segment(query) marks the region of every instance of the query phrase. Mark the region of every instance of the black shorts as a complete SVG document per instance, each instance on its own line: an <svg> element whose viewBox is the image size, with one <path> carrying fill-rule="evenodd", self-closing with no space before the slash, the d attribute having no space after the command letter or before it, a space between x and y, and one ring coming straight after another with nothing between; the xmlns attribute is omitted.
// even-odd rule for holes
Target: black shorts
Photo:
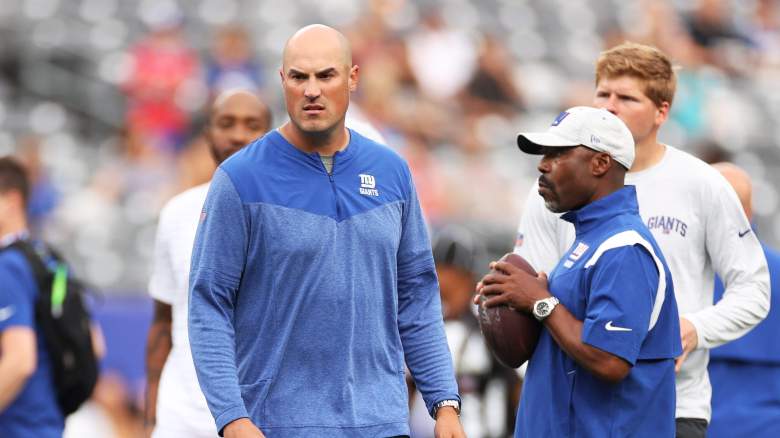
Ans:
<svg viewBox="0 0 780 438"><path fill-rule="evenodd" d="M708 424L706 420L697 418L676 418L676 438L706 438L706 435Z"/></svg>

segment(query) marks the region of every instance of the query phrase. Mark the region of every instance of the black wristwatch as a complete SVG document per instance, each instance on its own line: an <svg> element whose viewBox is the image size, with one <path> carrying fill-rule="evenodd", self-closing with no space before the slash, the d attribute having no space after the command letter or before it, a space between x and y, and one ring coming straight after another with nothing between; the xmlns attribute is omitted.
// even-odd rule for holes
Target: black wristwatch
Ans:
<svg viewBox="0 0 780 438"><path fill-rule="evenodd" d="M439 402L434 405L433 410L433 415L434 419L435 419L439 409L446 406L453 407L458 415L459 416L461 411L460 406L460 401L453 399L445 400Z"/></svg>

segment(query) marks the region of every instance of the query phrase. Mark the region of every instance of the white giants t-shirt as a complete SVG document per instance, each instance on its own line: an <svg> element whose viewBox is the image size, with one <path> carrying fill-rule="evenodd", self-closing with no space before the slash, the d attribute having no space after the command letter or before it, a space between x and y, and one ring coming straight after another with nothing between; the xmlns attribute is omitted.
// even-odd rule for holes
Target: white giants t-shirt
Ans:
<svg viewBox="0 0 780 438"><path fill-rule="evenodd" d="M157 409L157 421L153 435L154 438L182 437L217 437L216 426L198 382L190 349L188 334L188 290L191 254L199 220L209 187L208 183L188 190L172 198L161 211L156 238L152 273L149 285L149 293L154 299L172 305L172 348L163 369L158 390Z"/></svg>

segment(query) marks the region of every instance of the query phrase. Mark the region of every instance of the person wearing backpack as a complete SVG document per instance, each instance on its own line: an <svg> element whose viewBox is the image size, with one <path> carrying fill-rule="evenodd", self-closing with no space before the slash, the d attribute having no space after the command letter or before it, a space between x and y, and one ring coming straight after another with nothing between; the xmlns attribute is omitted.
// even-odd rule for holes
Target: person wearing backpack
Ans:
<svg viewBox="0 0 780 438"><path fill-rule="evenodd" d="M14 248L0 251L0 436L9 438L20 437L35 437L40 438L61 437L64 429L64 416L58 404L51 358L42 333L36 324L35 311L39 289L33 269L23 252ZM18 161L9 157L2 157L0 161L0 249L11 246L14 242L28 238L26 210L29 192L29 184L26 172Z"/></svg>

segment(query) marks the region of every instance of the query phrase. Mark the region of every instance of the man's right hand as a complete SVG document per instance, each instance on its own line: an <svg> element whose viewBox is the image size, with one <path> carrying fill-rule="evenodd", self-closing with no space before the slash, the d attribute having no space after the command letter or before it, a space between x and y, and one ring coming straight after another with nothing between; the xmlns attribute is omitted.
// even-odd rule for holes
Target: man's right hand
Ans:
<svg viewBox="0 0 780 438"><path fill-rule="evenodd" d="M247 418L240 418L228 424L224 428L223 432L224 438L265 438L265 436L258 427L257 427Z"/></svg>

